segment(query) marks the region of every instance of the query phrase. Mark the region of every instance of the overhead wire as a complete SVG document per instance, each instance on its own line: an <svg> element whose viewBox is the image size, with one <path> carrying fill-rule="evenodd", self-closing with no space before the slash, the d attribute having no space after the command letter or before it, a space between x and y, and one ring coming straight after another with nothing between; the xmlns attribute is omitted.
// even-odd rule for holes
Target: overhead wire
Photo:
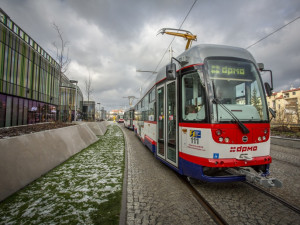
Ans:
<svg viewBox="0 0 300 225"><path fill-rule="evenodd" d="M158 68L163 59L168 51L171 45L175 39L176 37L174 36L168 47L166 49L162 57L156 67L154 71L156 71ZM189 15L195 4L198 0L195 0L187 14L181 24L179 28L177 29L179 30L181 29L184 23Z"/></svg>
<svg viewBox="0 0 300 225"><path fill-rule="evenodd" d="M155 70L152 71L157 72L157 70L162 61L163 60L171 45L175 39L175 35L166 49L162 57L156 67ZM179 30L181 29L184 23L192 10L194 6L198 0L195 0L194 3L193 3L185 17L180 26L178 29ZM145 80L144 84L147 83L150 78L152 78L152 75L155 73L153 73ZM138 90L140 89L139 87Z"/></svg>
<svg viewBox="0 0 300 225"><path fill-rule="evenodd" d="M296 20L300 19L300 16L296 18L284 25L277 29L271 33L260 39L254 43L250 45L247 47L245 48L248 49L252 47L258 43L264 40L270 36L274 34L290 24L296 21Z"/></svg>

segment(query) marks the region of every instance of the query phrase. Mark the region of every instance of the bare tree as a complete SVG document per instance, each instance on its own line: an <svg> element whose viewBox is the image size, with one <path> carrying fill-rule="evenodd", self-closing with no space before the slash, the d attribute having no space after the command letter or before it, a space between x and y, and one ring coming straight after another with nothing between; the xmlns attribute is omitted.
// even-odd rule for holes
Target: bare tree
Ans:
<svg viewBox="0 0 300 225"><path fill-rule="evenodd" d="M58 35L59 40L59 44L58 44L55 42L52 43L53 45L56 49L56 57L61 68L61 73L66 73L68 69L68 67L71 61L69 58L69 48L67 47L69 44L69 42L64 40L63 33L58 26L54 23L53 22L53 27L57 33Z"/></svg>
<svg viewBox="0 0 300 225"><path fill-rule="evenodd" d="M94 90L93 91L92 84L92 78L90 73L89 71L89 75L88 77L85 81L85 91L88 99L88 103L89 101L90 95L92 94Z"/></svg>
<svg viewBox="0 0 300 225"><path fill-rule="evenodd" d="M52 43L53 45L56 49L56 59L58 62L60 68L59 77L59 90L58 115L58 119L60 122L62 118L61 117L61 87L60 89L62 82L62 75L66 73L68 69L68 67L70 63L69 54L69 50L67 47L69 43L69 42L64 40L63 33L58 26L54 23L53 22L53 27L57 33L58 34L59 44L58 44L55 42Z"/></svg>

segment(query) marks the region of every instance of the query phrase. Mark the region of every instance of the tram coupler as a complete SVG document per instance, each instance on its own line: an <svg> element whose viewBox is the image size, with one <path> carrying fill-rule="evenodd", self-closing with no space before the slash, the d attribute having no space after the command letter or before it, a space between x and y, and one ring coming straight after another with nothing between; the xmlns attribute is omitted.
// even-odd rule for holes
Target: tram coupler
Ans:
<svg viewBox="0 0 300 225"><path fill-rule="evenodd" d="M250 171L250 169L242 168L238 168L239 173L246 176L246 180L249 182L254 183L258 183L263 186L268 188L271 187L278 187L278 188L282 187L282 182L275 178L265 176L265 174L256 172L257 171Z"/></svg>

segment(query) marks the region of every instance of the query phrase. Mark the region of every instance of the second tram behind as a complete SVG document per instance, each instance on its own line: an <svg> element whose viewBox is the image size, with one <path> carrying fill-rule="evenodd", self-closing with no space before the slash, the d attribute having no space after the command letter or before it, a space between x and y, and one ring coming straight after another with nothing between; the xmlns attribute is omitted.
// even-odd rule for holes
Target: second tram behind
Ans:
<svg viewBox="0 0 300 225"><path fill-rule="evenodd" d="M249 175L249 168L261 179L269 175L269 167L272 160L270 153L270 122L265 91L270 95L272 88L272 84L265 83L265 90L261 79L260 69L254 58L247 50L235 47L219 45L197 45L186 51L160 70L155 80L134 107L125 112L124 119L124 125L133 130L142 141L153 153L157 158L180 174L200 180L212 182L244 181ZM265 181L265 186L281 186L280 182L275 179ZM239 172L235 174L225 173L230 168ZM252 171L249 177L253 177Z"/></svg>

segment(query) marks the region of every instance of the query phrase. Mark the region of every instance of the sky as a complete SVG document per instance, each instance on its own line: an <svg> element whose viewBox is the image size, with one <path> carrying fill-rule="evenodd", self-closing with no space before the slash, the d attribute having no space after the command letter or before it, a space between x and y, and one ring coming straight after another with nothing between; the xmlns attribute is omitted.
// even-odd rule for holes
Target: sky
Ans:
<svg viewBox="0 0 300 225"><path fill-rule="evenodd" d="M52 42L59 43L58 35L53 26L54 22L62 32L64 40L68 42L69 57L71 61L66 74L69 79L77 80L86 101L85 82L90 74L93 92L89 99L101 104L106 110L128 108L129 104L127 96L140 97L140 89L145 90L155 75L151 73L137 72L137 70L156 71L169 62L170 55L168 49L173 37L168 35L156 35L161 28L181 28L190 31L197 36L197 41L192 44L218 44L234 46L245 48L290 22L300 16L300 0L254 0L250 1L234 0L197 0L162 0L36 0L0 0L0 7L9 15L11 19L27 33L45 50L54 58L56 57L56 49ZM266 69L271 69L273 73L274 85L274 91L288 90L292 87L300 88L300 19L298 19L248 49L257 61L264 63ZM186 42L183 38L176 37L172 44L173 53L175 57L184 51Z"/></svg>

